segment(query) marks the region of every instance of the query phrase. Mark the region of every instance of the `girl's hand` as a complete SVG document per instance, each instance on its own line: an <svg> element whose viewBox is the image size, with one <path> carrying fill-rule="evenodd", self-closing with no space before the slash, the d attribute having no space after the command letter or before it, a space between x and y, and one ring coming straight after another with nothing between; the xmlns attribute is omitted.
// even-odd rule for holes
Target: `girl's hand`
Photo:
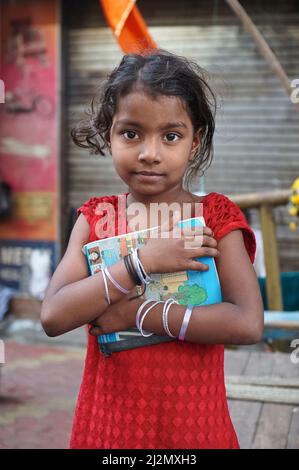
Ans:
<svg viewBox="0 0 299 470"><path fill-rule="evenodd" d="M135 287L128 294L118 302L110 305L105 310L100 316L90 323L92 325L89 331L90 334L94 336L100 336L98 335L113 333L117 331L123 331L135 326L136 313L141 303L145 300L143 296L130 301L129 298L137 294Z"/></svg>
<svg viewBox="0 0 299 470"><path fill-rule="evenodd" d="M218 257L220 253L217 248L217 241L213 237L213 231L208 227L200 227L188 229L182 229L178 228L178 232L181 232L181 236L174 238L171 232L173 228L180 219L179 215L174 215L171 219L169 225L166 222L159 227L156 238L148 238L145 245L139 249L139 257L147 273L158 273L175 272L187 270L207 271L208 266L200 262L193 259L194 258L209 256L214 257Z"/></svg>

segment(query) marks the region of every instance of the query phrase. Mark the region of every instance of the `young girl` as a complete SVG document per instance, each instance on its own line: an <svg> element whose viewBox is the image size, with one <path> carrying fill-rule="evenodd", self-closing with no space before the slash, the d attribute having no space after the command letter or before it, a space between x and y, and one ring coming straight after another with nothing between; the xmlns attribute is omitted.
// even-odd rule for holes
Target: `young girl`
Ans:
<svg viewBox="0 0 299 470"><path fill-rule="evenodd" d="M161 220L159 238L150 238L140 250L108 268L89 277L82 246L103 236L101 222L104 218L103 203L111 204L117 213L114 218L106 217L106 225L112 235L120 233L118 225L119 197L115 195L91 198L78 209L79 216L73 229L66 252L52 278L43 303L41 318L44 329L49 336L59 335L85 324L89 325L87 353L84 372L76 410L70 446L74 448L121 449L129 448L166 449L217 448L239 448L238 441L229 415L224 380L224 344L250 344L260 341L263 325L263 306L256 276L252 266L255 254L255 238L240 209L224 195L214 192L198 198L188 190L189 181L211 162L215 101L201 69L191 61L163 50L156 50L141 54L126 54L120 64L108 77L97 105L93 102L90 118L71 133L77 144L103 154L106 147L110 153L116 170L130 191L123 193L128 210L133 203L141 203L145 210L144 228L150 228L151 209L156 203L190 205L193 211L196 203L201 204L206 225L200 238L198 231L186 231L179 237L161 237L162 232L169 232L178 219ZM214 256L222 290L223 302L214 305L191 307L168 301L157 303L145 302L144 295L131 299L137 285L145 285L152 273L207 269L204 264L193 258ZM144 332L174 337L174 341L113 353L108 359L99 352L97 335L133 328L136 324ZM125 230L133 231L127 217ZM191 249L186 247L185 241L194 241Z"/></svg>

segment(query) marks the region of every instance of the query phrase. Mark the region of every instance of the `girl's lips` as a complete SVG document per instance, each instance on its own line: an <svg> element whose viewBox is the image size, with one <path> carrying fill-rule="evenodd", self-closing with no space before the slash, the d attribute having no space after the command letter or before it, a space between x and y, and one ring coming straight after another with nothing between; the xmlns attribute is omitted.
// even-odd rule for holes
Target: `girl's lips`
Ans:
<svg viewBox="0 0 299 470"><path fill-rule="evenodd" d="M140 173L135 173L136 177L142 181L147 182L152 182L159 181L165 175L159 174L161 175L155 174L157 175L148 175Z"/></svg>

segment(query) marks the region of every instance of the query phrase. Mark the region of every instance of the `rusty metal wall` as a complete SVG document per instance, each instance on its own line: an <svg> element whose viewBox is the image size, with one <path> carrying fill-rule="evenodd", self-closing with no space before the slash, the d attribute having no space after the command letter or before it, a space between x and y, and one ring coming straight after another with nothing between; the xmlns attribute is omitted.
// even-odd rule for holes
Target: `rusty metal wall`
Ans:
<svg viewBox="0 0 299 470"><path fill-rule="evenodd" d="M138 4L153 36L160 47L192 58L211 73L211 82L219 97L219 106L216 126L214 163L207 171L204 180L206 192L215 191L228 194L288 188L299 172L299 114L288 98L278 79L274 76L249 35L224 1L173 1L140 0ZM68 201L69 207L76 207L93 195L114 194L127 189L114 170L110 157L93 156L73 145L67 137L70 127L77 121L100 82L120 60L122 54L111 32L107 27L97 1L87 0L83 3L77 0L66 3L64 16L66 59L65 67L66 77L65 87L67 108L66 145ZM297 1L246 1L241 2L270 45L285 69L290 79L299 78L299 7ZM275 210L280 248L282 270L299 270L299 236L288 231L285 207ZM252 211L252 224L258 226L257 212ZM199 185L195 185L193 191L199 191Z"/></svg>

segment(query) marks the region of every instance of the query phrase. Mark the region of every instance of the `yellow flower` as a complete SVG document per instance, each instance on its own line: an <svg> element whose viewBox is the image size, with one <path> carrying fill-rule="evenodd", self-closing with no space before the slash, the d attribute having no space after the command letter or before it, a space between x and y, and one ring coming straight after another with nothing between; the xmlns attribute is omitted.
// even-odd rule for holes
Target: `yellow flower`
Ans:
<svg viewBox="0 0 299 470"><path fill-rule="evenodd" d="M297 227L297 226L295 222L290 222L289 225L290 230L292 231L296 231Z"/></svg>
<svg viewBox="0 0 299 470"><path fill-rule="evenodd" d="M292 216L296 216L297 214L298 209L294 206L291 206L289 209L289 214Z"/></svg>
<svg viewBox="0 0 299 470"><path fill-rule="evenodd" d="M292 194L290 198L291 203L295 205L299 206L299 194Z"/></svg>
<svg viewBox="0 0 299 470"><path fill-rule="evenodd" d="M299 178L296 178L296 179L293 183L291 187L292 190L298 190L299 188Z"/></svg>

